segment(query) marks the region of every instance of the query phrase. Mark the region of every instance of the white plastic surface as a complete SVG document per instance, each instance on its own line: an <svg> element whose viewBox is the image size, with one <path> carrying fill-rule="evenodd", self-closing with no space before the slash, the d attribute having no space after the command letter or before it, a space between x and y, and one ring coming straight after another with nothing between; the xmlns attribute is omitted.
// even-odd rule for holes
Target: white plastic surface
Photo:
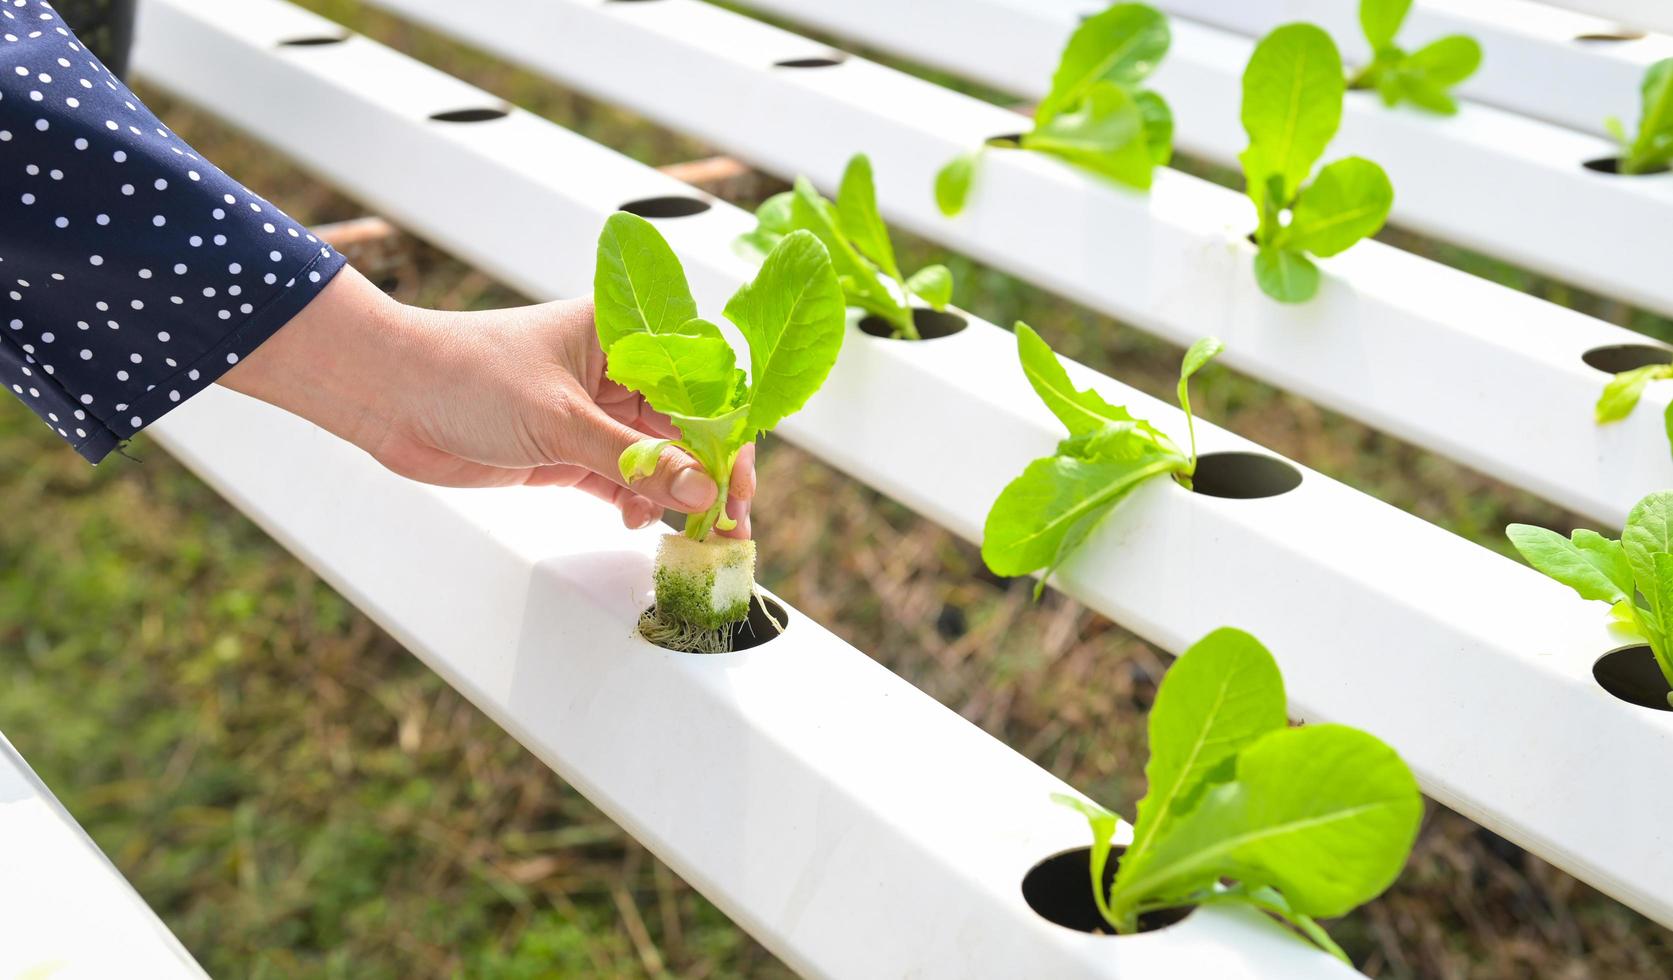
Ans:
<svg viewBox="0 0 1673 980"><path fill-rule="evenodd" d="M1414 4L1397 40L1409 51L1447 34L1467 34L1483 45L1482 67L1459 88L1468 98L1597 136L1605 136L1604 120L1612 115L1632 123L1639 115L1639 83L1647 66L1673 54L1673 37L1655 33L1627 40L1609 40L1635 33L1615 21L1526 0L1422 0ZM1329 30L1349 63L1363 64L1370 55L1357 20L1358 0L1157 0L1161 9L1257 38L1278 25L1299 20L1313 22ZM1024 3L1054 10L1060 0L975 0L980 3Z"/></svg>
<svg viewBox="0 0 1673 980"><path fill-rule="evenodd" d="M1406 756L1430 794L1664 922L1673 922L1673 855L1663 814L1673 807L1673 787L1622 775L1655 770L1673 749L1673 716L1617 703L1591 681L1591 661L1617 644L1604 626L1604 610L1523 567L1309 471L1297 491L1268 500L1240 501L1194 496L1165 481L1141 489L1087 544L1057 582L1063 589L1173 651L1219 625L1240 625L1265 639L1282 662L1296 714L1360 725L1388 740ZM587 291L597 229L617 203L690 191L673 180L526 114L468 127L428 124L427 113L484 98L363 40L267 59L265 44L318 23L267 19L273 5L245 2L226 9L176 0L154 0L139 64L156 80L236 119L370 205L540 298ZM1061 433L1019 373L1010 336L987 323L950 338L910 345L851 334L833 377L807 410L782 427L784 436L973 541L994 494L1032 458L1050 451ZM752 224L748 215L719 203L703 214L658 223L684 260L702 309L715 310L751 269L729 249L732 237ZM1178 410L1077 366L1073 376L1177 435L1184 429ZM433 565L377 542L363 567L392 562L421 583ZM1199 423L1203 451L1255 450L1251 443ZM285 537L306 553L334 540L336 524ZM207 84L235 64L246 66L243 89ZM238 475L222 481L236 497L264 484ZM286 113L263 112L266 91L287 92ZM400 630L404 607L374 614ZM353 529L363 518L348 512L341 526ZM296 471L280 460L271 473Z"/></svg>
<svg viewBox="0 0 1673 980"><path fill-rule="evenodd" d="M1226 340L1228 364L1617 527L1641 496L1673 484L1673 467L1662 419L1673 385L1652 385L1632 418L1603 428L1593 423L1593 406L1608 377L1580 360L1593 347L1647 342L1641 335L1370 241L1324 263L1325 281L1317 298L1299 306L1276 303L1259 291L1252 273L1254 210L1244 196L1173 171L1161 170L1148 197L1125 190L1039 154L1000 150L987 154L967 212L954 221L941 217L930 195L934 174L948 159L989 137L1026 128L1025 118L854 57L830 68L774 68L774 62L829 53L823 45L695 0L640 3L599 0L481 0L470 8L445 0L376 0L577 87L707 140L779 175L805 174L829 190L851 153L864 150L873 160L881 209L895 223L1184 345L1210 333Z"/></svg>
<svg viewBox="0 0 1673 980"><path fill-rule="evenodd" d="M0 976L20 980L106 980L113 977L148 978L203 978L207 976L42 782L4 736L0 734Z"/></svg>
<svg viewBox="0 0 1673 980"><path fill-rule="evenodd" d="M1463 102L1457 116L1444 117L1403 107L1390 110L1374 93L1354 91L1345 100L1341 127L1323 162L1355 154L1379 162L1396 187L1393 222L1662 313L1673 315L1673 245L1662 230L1673 225L1673 174L1618 176L1585 169L1584 162L1614 157L1619 149L1610 141L1473 102ZM893 14L893 0L854 0L839 5L813 0L760 0L759 7L1037 99L1045 95L1060 52L1085 4L1072 0L917 0L916 10L954 27L931 34ZM1246 37L1174 16L1170 51L1147 85L1166 96L1175 114L1178 149L1234 168L1249 139L1240 122L1241 76L1255 45ZM433 0L392 0L396 5Z"/></svg>
<svg viewBox="0 0 1673 980"><path fill-rule="evenodd" d="M1673 7L1664 0L1540 0L1547 5L1611 20L1626 27L1658 32L1664 35L1673 34Z"/></svg>

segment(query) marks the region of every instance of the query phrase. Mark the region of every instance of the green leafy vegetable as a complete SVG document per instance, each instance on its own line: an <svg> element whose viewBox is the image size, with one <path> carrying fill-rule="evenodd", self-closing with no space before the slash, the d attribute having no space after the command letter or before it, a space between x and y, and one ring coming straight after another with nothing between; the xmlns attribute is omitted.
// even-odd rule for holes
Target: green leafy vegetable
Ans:
<svg viewBox="0 0 1673 980"><path fill-rule="evenodd" d="M889 322L896 337L912 340L921 339L913 317L913 297L939 312L951 302L953 279L945 266L931 265L904 279L887 228L877 208L872 166L867 156L857 153L846 165L835 204L823 198L806 178L798 178L793 191L772 196L757 209L757 228L737 239L736 248L749 255L765 255L785 236L798 229L810 231L828 251L848 304Z"/></svg>
<svg viewBox="0 0 1673 980"><path fill-rule="evenodd" d="M1117 821L1112 813L1078 798L1054 797L1085 815L1093 831L1093 895L1101 914L1117 933L1135 932L1140 914L1157 909L1202 904L1246 904L1290 922L1303 935L1343 960L1347 957L1314 920L1342 914L1382 893L1395 880L1411 849L1423 810L1416 781L1395 752L1371 735L1338 724L1287 728L1283 681L1273 657L1252 635L1221 627L1187 649L1164 678L1149 721L1151 756L1145 772L1150 790L1138 806L1133 833L1107 894L1101 886Z"/></svg>
<svg viewBox="0 0 1673 980"><path fill-rule="evenodd" d="M1641 85L1642 109L1636 137L1628 139L1621 120L1611 117L1605 124L1622 148L1618 168L1620 173L1629 175L1653 173L1667 169L1673 161L1673 56L1653 63L1647 70Z"/></svg>
<svg viewBox="0 0 1673 980"><path fill-rule="evenodd" d="M1395 44L1395 37L1411 6L1411 0L1361 0L1359 11L1361 26L1373 53L1372 61L1358 72L1349 83L1353 88L1377 91L1385 105L1392 107L1404 101L1433 112L1448 115L1456 113L1458 105L1449 90L1464 81L1478 69L1482 59L1482 48L1474 39L1464 35L1445 36L1409 53Z"/></svg>
<svg viewBox="0 0 1673 980"><path fill-rule="evenodd" d="M997 575L1016 576L1043 570L1034 594L1039 597L1052 573L1131 490L1151 478L1169 473L1188 488L1196 466L1196 451L1186 391L1188 379L1222 351L1222 344L1211 337L1197 342L1186 355L1179 380L1180 401L1187 415L1190 438L1189 454L1153 425L1106 401L1094 391L1074 389L1066 371L1045 342L1026 323L1016 323L1019 359L1026 377L1047 408L1063 423L1070 436L1060 442L1054 455L1035 460L1002 490L985 519L982 550L985 563Z"/></svg>
<svg viewBox="0 0 1673 980"><path fill-rule="evenodd" d="M1310 185L1304 183L1339 126L1345 87L1339 53L1326 33L1310 24L1291 24L1276 29L1258 44L1243 75L1242 123L1251 141L1241 157L1248 193L1258 212L1256 278L1263 291L1281 302L1303 302L1316 294L1321 274L1309 256L1329 257L1380 230L1392 206L1393 188L1380 165L1354 156L1324 166Z"/></svg>
<svg viewBox="0 0 1673 980"><path fill-rule="evenodd" d="M1084 20L1066 44L1047 95L1036 110L1033 128L1020 136L1015 146L1054 156L1138 190L1149 189L1155 166L1165 165L1172 155L1173 121L1171 111L1160 95L1138 88L1164 57L1172 40L1166 17L1154 8L1141 3L1118 3ZM980 150L960 155L940 170L935 178L935 197L940 211L951 218L962 211L980 159Z"/></svg>
<svg viewBox="0 0 1673 980"><path fill-rule="evenodd" d="M1618 373L1607 383L1600 396L1595 409L1596 421L1600 424L1618 421L1627 417L1638 404L1647 386L1655 380L1673 379L1673 364L1653 364L1631 369ZM1664 427L1670 446L1673 446L1673 402L1664 412Z"/></svg>
<svg viewBox="0 0 1673 980"><path fill-rule="evenodd" d="M662 449L672 443L689 451L720 488L713 507L687 521L686 536L702 542L713 527L730 527L724 511L732 468L740 448L802 407L823 382L837 359L845 324L843 293L825 248L812 232L793 229L778 239L754 280L740 288L724 309L749 346L749 375L737 368L733 351L716 325L699 318L680 262L654 227L644 219L621 211L608 219L599 239L595 284L595 318L609 378L642 395L652 408L670 417L682 432L679 440L646 439L626 449L618 465L628 483L653 474Z"/></svg>
<svg viewBox="0 0 1673 980"><path fill-rule="evenodd" d="M1628 634L1645 641L1664 675L1673 686L1673 608L1673 491L1661 491L1645 497L1631 510L1619 542L1589 530L1577 530L1568 538L1546 528L1511 523L1505 532L1517 551L1537 570L1576 591L1582 598L1610 603L1612 620Z"/></svg>

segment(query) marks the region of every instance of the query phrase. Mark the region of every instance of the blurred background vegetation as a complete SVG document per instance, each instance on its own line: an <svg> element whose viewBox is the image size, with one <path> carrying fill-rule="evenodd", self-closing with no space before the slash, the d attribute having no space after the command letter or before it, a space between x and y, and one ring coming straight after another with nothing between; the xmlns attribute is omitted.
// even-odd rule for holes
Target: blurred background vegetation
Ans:
<svg viewBox="0 0 1673 980"><path fill-rule="evenodd" d="M215 975L266 977L786 977L781 964L226 503L142 437L124 458L92 470L9 398L0 417L0 726L202 963ZM975 549L775 439L764 447L757 522L765 584L897 672L1058 775L1124 811L1141 795L1145 715L1168 656L1055 593L1035 605L1022 585L988 577ZM1331 927L1365 971L1383 977L1651 978L1673 975L1670 933L1457 815L1433 804L1410 868L1386 896ZM1500 528L1512 519L1568 529L1578 522L1540 501L1223 368L1210 369L1196 395L1203 416L1488 547L1504 550ZM662 166L714 151L346 0L304 0L311 8L645 162ZM916 240L906 242L911 264L944 260L958 275L958 304L1000 324L1025 316L1062 352L1166 399L1180 351L1120 324ZM327 222L366 212L228 126L142 88L154 108L209 158L304 221ZM1392 229L1384 239L1668 340L1668 322ZM441 252L419 243L415 272L396 287L403 300L447 308L492 308L523 300Z"/></svg>

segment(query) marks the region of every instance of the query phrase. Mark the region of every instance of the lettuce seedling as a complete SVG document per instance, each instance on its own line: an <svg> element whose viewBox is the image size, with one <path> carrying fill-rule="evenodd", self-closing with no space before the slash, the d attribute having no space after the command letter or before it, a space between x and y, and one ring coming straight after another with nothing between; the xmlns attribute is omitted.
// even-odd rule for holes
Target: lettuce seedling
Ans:
<svg viewBox="0 0 1673 980"><path fill-rule="evenodd" d="M1016 138L990 141L990 145L1016 147L1052 155L1141 191L1151 187L1154 167L1165 165L1172 155L1173 116L1166 102L1156 93L1139 89L1139 85L1153 72L1169 48L1171 35L1166 17L1154 8L1141 3L1118 3L1082 22L1065 46L1048 94L1036 110L1032 129ZM939 171L935 180L935 197L941 212L951 218L963 210L984 148L960 155Z"/></svg>
<svg viewBox="0 0 1673 980"><path fill-rule="evenodd" d="M1646 496L1630 511L1619 541L1589 530L1577 530L1568 538L1546 528L1521 524L1508 525L1505 532L1516 549L1536 570L1575 590L1582 598L1610 603L1612 620L1618 628L1648 645L1668 683L1673 686L1673 491L1660 491Z"/></svg>
<svg viewBox="0 0 1673 980"><path fill-rule="evenodd" d="M897 338L921 340L913 318L912 300L916 298L935 311L944 310L952 298L953 278L945 265L930 265L907 277L902 276L888 230L878 210L871 163L865 154L855 154L845 167L835 204L823 198L806 178L798 177L793 190L774 195L757 208L757 227L737 240L738 249L756 257L767 254L785 235L802 228L816 235L828 250L849 304L888 322Z"/></svg>
<svg viewBox="0 0 1673 980"><path fill-rule="evenodd" d="M655 473L664 449L672 444L689 452L715 482L719 492L711 508L688 519L684 534L664 537L655 572L656 604L639 625L646 638L675 649L717 653L729 647L732 625L746 619L754 592L754 542L709 539L711 529L733 527L725 512L730 477L740 448L800 409L821 386L837 359L845 329L844 297L826 249L810 231L793 231L775 244L755 278L732 295L723 312L748 344L749 373L736 367L734 350L714 323L700 318L679 260L656 229L645 219L620 211L608 219L599 238L594 297L597 332L610 379L638 394L679 428L679 439L644 439L625 450L618 465L627 484Z"/></svg>
<svg viewBox="0 0 1673 980"><path fill-rule="evenodd" d="M1239 630L1221 627L1188 648L1163 678L1149 720L1148 794L1138 803L1131 842L1124 850L1107 894L1102 886L1119 817L1094 803L1057 793L1052 798L1085 814L1092 828L1091 883L1098 911L1118 935L1138 931L1140 915L1156 910L1210 904L1244 904L1277 916L1341 960L1347 957L1315 920L1344 914L1382 893L1398 877L1415 839L1423 809L1417 782L1395 751L1368 733L1334 723L1288 728L1283 680L1273 657L1257 639Z"/></svg>
<svg viewBox="0 0 1673 980"><path fill-rule="evenodd" d="M1470 77L1480 66L1483 50L1478 42L1466 35L1451 35L1440 38L1409 53L1395 44L1395 36L1410 10L1413 0L1361 0L1359 11L1360 24L1373 53L1373 60L1351 78L1350 88L1376 90L1386 106L1393 107L1404 101L1433 112L1448 115L1456 114L1458 104L1449 90Z"/></svg>
<svg viewBox="0 0 1673 980"><path fill-rule="evenodd" d="M1224 346L1215 338L1200 339L1185 353L1176 393L1187 420L1189 452L1183 451L1168 435L1090 390L1076 390L1050 347L1024 322L1015 326L1021 365L1034 391L1069 431L1053 455L1037 459L1003 489L986 516L981 553L989 569L1001 576L1019 576L1044 569L1034 591L1037 599L1052 573L1121 500L1147 479L1169 474L1188 488L1197 463L1194 429L1188 397L1188 379L1222 351Z"/></svg>
<svg viewBox="0 0 1673 980"><path fill-rule="evenodd" d="M1673 364L1651 364L1627 370L1616 374L1606 385L1595 407L1596 421L1600 424L1618 421L1627 417L1636 407L1649 383L1656 380L1673 379ZM1664 429L1673 447L1673 402L1664 413Z"/></svg>
<svg viewBox="0 0 1673 980"><path fill-rule="evenodd" d="M1262 291L1280 302L1304 302L1317 293L1320 271L1309 256L1328 257L1339 253L1382 228L1393 202L1393 187L1382 168L1369 160L1351 156L1322 167L1310 185L1302 186L1339 126L1345 89L1341 57L1328 35L1317 26L1297 23L1278 27L1258 44L1243 75L1242 122L1251 142L1241 156L1247 191L1259 214L1255 274Z"/></svg>
<svg viewBox="0 0 1673 980"><path fill-rule="evenodd" d="M1606 128L1620 145L1621 151L1618 166L1619 173L1629 175L1652 173L1667 169L1673 162L1673 58L1666 58L1652 64L1647 70L1641 85L1642 101L1641 115L1636 136L1628 140L1623 123L1613 116L1606 120Z"/></svg>

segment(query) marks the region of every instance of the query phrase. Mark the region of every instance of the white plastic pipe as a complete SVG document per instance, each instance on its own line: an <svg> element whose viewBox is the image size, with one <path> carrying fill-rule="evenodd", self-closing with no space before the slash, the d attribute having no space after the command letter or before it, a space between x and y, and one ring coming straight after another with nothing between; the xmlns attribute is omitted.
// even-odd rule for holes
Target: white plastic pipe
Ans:
<svg viewBox="0 0 1673 980"><path fill-rule="evenodd" d="M1405 107L1390 110L1372 93L1354 91L1345 100L1342 125L1324 160L1357 154L1376 161L1387 170L1396 190L1393 220L1399 224L1673 316L1673 247L1663 230L1673 225L1673 174L1622 176L1591 171L1582 164L1616 156L1619 148L1607 140L1476 103L1463 102L1457 116L1442 117ZM912 57L1035 100L1044 97L1061 51L1086 5L1074 0L919 0L918 16L936 18L948 28L931 34L893 14L893 0L856 0L838 5L812 0L758 0L760 8ZM1173 43L1158 72L1146 83L1169 99L1175 116L1178 148L1234 168L1248 140L1240 122L1241 74L1255 47L1248 37L1176 17L1171 20ZM427 5L432 0L385 0L393 6ZM1172 6L1195 7L1190 0Z"/></svg>
<svg viewBox="0 0 1673 980"><path fill-rule="evenodd" d="M1673 55L1673 37L1655 34L1633 37L1636 32L1615 21L1525 0L1424 0L1413 5L1397 39L1408 51L1448 34L1467 34L1483 45L1484 58L1479 70L1458 88L1467 98L1597 136L1605 136L1604 120L1613 115L1635 125L1640 110L1639 87L1645 70L1656 61ZM1357 19L1358 0L1157 0L1160 9L1253 37L1262 36L1278 25L1300 20L1315 23L1329 31L1350 63L1363 65L1370 56ZM1054 9L1065 0L1039 0L1039 9ZM1024 0L976 0L1016 6Z"/></svg>
<svg viewBox="0 0 1673 980"><path fill-rule="evenodd" d="M1540 0L1546 5L1574 11L1597 17L1609 19L1626 27L1659 32L1665 35L1673 35L1673 9L1663 0Z"/></svg>
<svg viewBox="0 0 1673 980"><path fill-rule="evenodd" d="M1603 428L1593 423L1593 406L1608 376L1581 361L1591 348L1646 343L1640 335L1371 241L1325 263L1325 281L1316 299L1298 306L1276 303L1259 291L1252 274L1254 210L1243 196L1173 171L1161 170L1149 196L1132 193L1037 153L989 152L966 213L953 221L941 217L930 195L934 174L947 160L989 137L1024 129L1026 118L854 57L830 68L774 68L775 62L830 54L820 44L695 0L641 3L600 0L483 0L469 7L445 0L376 0L386 6L709 141L781 175L803 174L831 189L852 152L871 154L883 212L900 225L1184 345L1210 333L1226 340L1228 364L1617 527L1641 496L1673 484L1673 465L1661 419L1673 385L1653 385L1632 418ZM1020 47L1021 34L999 36Z"/></svg>
<svg viewBox="0 0 1673 980"><path fill-rule="evenodd" d="M203 970L65 809L4 736L0 734L0 977L105 980L112 977L207 978Z"/></svg>
<svg viewBox="0 0 1673 980"><path fill-rule="evenodd" d="M1593 660L1619 643L1605 629L1603 610L1514 562L1303 469L1298 490L1253 502L1209 498L1164 482L1144 487L1094 536L1056 582L1062 589L1169 649L1178 650L1217 625L1240 625L1267 640L1281 662L1297 715L1357 724L1390 741L1406 757L1431 795L1665 923L1673 920L1673 853L1656 846L1673 792L1665 781L1629 778L1660 766L1673 748L1673 715L1627 706L1601 691L1589 676ZM341 45L270 52L277 40L321 29L318 20L273 4L153 0L138 63L150 78L235 120L375 208L536 296L573 295L589 289L597 227L619 203L669 195L701 196L667 177L524 113L466 127L426 121L435 110L482 104L487 96L357 37ZM912 345L852 334L823 393L782 429L789 439L972 541L998 489L1062 435L1021 377L1008 333L975 321L955 337ZM714 310L753 269L730 249L731 238L753 224L747 214L718 202L701 214L658 222L683 259L702 307ZM1178 410L1077 365L1072 377L1177 435L1184 422ZM1204 451L1260 451L1245 440L1200 422L1196 431ZM270 92L286 92L285 111L271 112ZM218 84L236 66L240 84Z"/></svg>

